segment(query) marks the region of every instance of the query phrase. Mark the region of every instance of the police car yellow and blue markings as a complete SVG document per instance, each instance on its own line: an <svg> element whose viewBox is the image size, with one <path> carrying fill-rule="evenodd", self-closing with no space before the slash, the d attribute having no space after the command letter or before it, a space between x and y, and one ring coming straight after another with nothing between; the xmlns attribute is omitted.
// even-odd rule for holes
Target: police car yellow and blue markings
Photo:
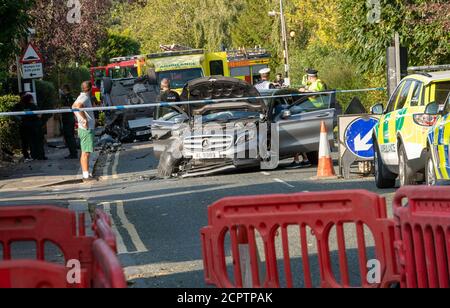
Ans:
<svg viewBox="0 0 450 308"><path fill-rule="evenodd" d="M433 160L437 178L439 180L450 180L450 147L449 143L450 137L450 121L449 123L450 113L440 118L440 119L430 131L429 136L429 142L432 149Z"/></svg>

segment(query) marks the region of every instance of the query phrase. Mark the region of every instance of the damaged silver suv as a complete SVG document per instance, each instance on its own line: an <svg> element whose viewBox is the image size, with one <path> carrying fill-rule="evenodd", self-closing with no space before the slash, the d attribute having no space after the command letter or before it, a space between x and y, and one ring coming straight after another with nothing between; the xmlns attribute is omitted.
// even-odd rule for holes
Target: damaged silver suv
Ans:
<svg viewBox="0 0 450 308"><path fill-rule="evenodd" d="M160 159L158 171L160 177L200 175L204 175L230 169L249 167L261 167L261 169L274 169L278 167L280 159L291 157L300 152L308 153L313 162L319 148L320 123L324 120L330 131L329 140L333 140L332 128L334 115L330 95L315 94L296 98L288 97L296 90L291 90L285 98L271 98L278 92L264 93L263 97L253 86L242 80L225 77L207 77L191 81L184 88L181 99L191 103L178 106L162 107L158 109L156 119L153 123L154 149L155 156ZM316 108L310 101L323 101L322 107Z"/></svg>

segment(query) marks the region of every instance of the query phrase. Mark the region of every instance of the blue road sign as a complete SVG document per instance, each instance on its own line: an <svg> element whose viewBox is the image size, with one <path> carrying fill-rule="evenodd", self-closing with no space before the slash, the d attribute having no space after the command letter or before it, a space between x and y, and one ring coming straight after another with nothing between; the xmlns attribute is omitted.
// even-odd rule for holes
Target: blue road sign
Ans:
<svg viewBox="0 0 450 308"><path fill-rule="evenodd" d="M347 128L345 134L346 145L349 151L355 155L361 158L366 159L374 158L373 129L378 122L378 119L369 117L370 118L359 118L352 122Z"/></svg>

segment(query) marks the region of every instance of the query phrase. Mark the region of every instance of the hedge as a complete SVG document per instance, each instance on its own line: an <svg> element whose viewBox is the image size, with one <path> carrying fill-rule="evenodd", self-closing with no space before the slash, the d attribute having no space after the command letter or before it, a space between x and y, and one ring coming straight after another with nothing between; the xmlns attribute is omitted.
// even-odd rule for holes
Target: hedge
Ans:
<svg viewBox="0 0 450 308"><path fill-rule="evenodd" d="M17 118L13 117L0 117L0 148L5 149L12 150L20 148L19 122ZM12 111L14 106L20 101L20 97L13 95L6 95L4 96L0 96L0 112L8 112Z"/></svg>

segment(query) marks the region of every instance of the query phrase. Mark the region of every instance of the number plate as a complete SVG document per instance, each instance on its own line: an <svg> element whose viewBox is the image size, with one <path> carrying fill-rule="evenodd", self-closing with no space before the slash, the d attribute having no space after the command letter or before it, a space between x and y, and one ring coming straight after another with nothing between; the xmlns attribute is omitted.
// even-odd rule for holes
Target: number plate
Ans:
<svg viewBox="0 0 450 308"><path fill-rule="evenodd" d="M221 157L220 153L216 152L197 152L199 153L194 153L193 156L194 159L217 159L221 158Z"/></svg>
<svg viewBox="0 0 450 308"><path fill-rule="evenodd" d="M140 136L149 135L151 134L151 130L143 130L145 131L140 131L136 132L136 136Z"/></svg>

